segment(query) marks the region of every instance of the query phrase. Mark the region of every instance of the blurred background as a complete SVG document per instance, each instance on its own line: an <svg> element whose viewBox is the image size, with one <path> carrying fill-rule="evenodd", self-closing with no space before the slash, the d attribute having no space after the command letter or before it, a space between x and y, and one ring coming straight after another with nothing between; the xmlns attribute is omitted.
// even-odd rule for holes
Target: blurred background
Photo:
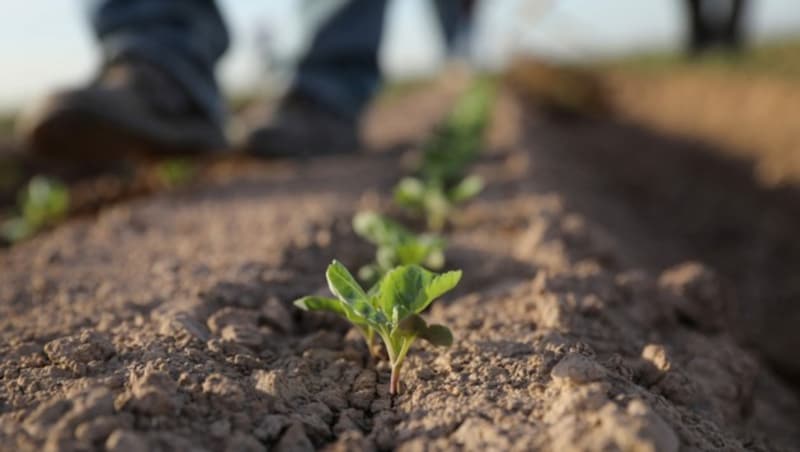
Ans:
<svg viewBox="0 0 800 452"><path fill-rule="evenodd" d="M478 66L498 71L507 65L515 54L530 54L559 61L583 62L645 52L678 52L685 46L688 26L685 2L677 0L494 0L482 2L476 11L471 44L466 51ZM0 17L0 53L4 59L0 76L0 112L12 112L24 103L54 88L81 82L92 75L98 60L95 46L86 19L86 2L59 0L44 2L21 2L3 0L3 13ZM283 80L305 45L314 19L300 13L303 0L219 0L233 36L233 44L221 64L219 75L225 89L231 94L276 88L270 85ZM392 0L381 58L388 80L431 77L443 66L446 55L428 0ZM800 8L794 0L752 0L746 19L747 43L756 45L789 38L800 31ZM334 4L338 0L326 0L320 3Z"/></svg>
<svg viewBox="0 0 800 452"><path fill-rule="evenodd" d="M719 153L751 161L755 179L765 187L787 186L800 179L800 131L796 111L800 96L800 8L795 0L506 0L476 1L472 19L452 49L446 49L430 0L390 0L379 61L386 76L385 93L435 80L455 80L453 67L502 74L524 102L555 115L630 121L653 130L708 143ZM141 181L140 172L126 167L109 180L96 181L98 173L84 164L77 170L30 159L12 145L13 120L26 104L59 88L81 85L95 74L99 58L87 19L88 3L65 0L29 2L3 1L0 23L0 54L3 58L0 80L0 163L0 221L20 211L20 193L34 176L41 174L68 182L71 199L69 211L92 212L107 201L173 185L193 172L186 162L166 162ZM339 0L219 0L220 7L232 33L232 45L218 68L219 80L235 111L255 100L277 100L291 79L292 71L318 24L343 2ZM698 22L698 14L717 24ZM691 15L693 3L700 13ZM88 185L72 182L92 180Z"/></svg>

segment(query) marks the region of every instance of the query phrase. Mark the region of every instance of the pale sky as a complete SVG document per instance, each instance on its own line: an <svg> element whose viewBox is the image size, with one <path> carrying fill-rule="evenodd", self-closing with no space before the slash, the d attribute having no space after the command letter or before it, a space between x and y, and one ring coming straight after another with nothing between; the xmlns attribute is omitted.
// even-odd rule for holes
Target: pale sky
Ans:
<svg viewBox="0 0 800 452"><path fill-rule="evenodd" d="M582 59L647 49L674 49L681 45L683 34L682 2L675 0L486 0L475 25L473 54L481 64L495 67L503 64L511 54L522 49L557 58ZM53 88L81 82L91 75L97 58L93 41L86 25L84 2L72 0L0 0L0 70L0 111L11 109ZM255 33L260 26L270 28L277 51L285 58L294 58L302 46L304 32L297 9L300 0L220 0L221 5L232 32L234 44L220 66L220 79L228 91L251 87L264 82L263 65L257 55ZM385 70L390 77L410 77L434 72L441 63L444 52L427 0L392 0L381 59ZM800 7L796 0L753 0L752 31L757 39L800 33Z"/></svg>

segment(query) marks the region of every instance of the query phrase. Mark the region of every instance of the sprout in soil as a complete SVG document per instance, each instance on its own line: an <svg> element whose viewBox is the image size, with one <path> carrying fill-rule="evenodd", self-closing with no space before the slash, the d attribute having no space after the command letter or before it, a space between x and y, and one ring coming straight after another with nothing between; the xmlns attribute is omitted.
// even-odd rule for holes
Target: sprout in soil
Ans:
<svg viewBox="0 0 800 452"><path fill-rule="evenodd" d="M155 168L155 173L158 180L162 185L168 188L175 188L186 184L191 181L197 171L196 165L192 160L185 158L172 158L160 162Z"/></svg>
<svg viewBox="0 0 800 452"><path fill-rule="evenodd" d="M39 175L32 178L27 185L18 195L18 207L20 215L12 218L0 225L0 235L9 242L13 243L27 238L47 227L52 226L62 220L68 212L70 200L68 187L56 180Z"/></svg>
<svg viewBox="0 0 800 452"><path fill-rule="evenodd" d="M440 274L433 273L415 265L400 266L388 272L372 290L365 292L344 265L334 260L327 269L326 276L330 290L337 298L309 296L296 300L294 305L305 310L322 310L335 313L347 319L363 333L369 343L374 334L379 334L385 346L391 367L390 394L398 394L401 366L414 340L420 338L439 346L451 346L453 339L450 329L442 325L429 325L418 315L435 300L456 286L462 275L462 271L452 271Z"/></svg>
<svg viewBox="0 0 800 452"><path fill-rule="evenodd" d="M420 265L431 270L439 270L444 264L444 254L445 240L433 234L415 234L399 224L382 215L368 211L357 213L353 220L353 228L358 235L376 246L375 262L361 268L358 273L359 279L370 286L379 280L386 272L399 265Z"/></svg>
<svg viewBox="0 0 800 452"><path fill-rule="evenodd" d="M394 193L395 201L401 206L413 212L426 218L428 228L433 231L442 231L447 221L451 218L456 207L478 195L483 188L483 183L481 177L472 175L461 180L448 189L444 184L434 180L425 181L411 177L404 178L396 185Z"/></svg>
<svg viewBox="0 0 800 452"><path fill-rule="evenodd" d="M464 179L466 170L477 157L484 144L484 132L489 121L489 115L494 95L494 83L489 79L477 79L459 99L453 109L435 131L424 147L419 175L426 181L441 183L446 189L450 189Z"/></svg>

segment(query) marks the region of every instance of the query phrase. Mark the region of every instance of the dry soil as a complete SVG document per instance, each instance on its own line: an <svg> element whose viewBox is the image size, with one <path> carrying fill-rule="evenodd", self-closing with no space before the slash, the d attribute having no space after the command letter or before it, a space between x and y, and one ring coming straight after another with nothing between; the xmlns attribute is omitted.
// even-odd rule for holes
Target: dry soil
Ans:
<svg viewBox="0 0 800 452"><path fill-rule="evenodd" d="M415 345L406 364L401 395L389 397L387 365L371 363L358 335L337 318L294 310L290 301L301 295L326 291L323 270L334 256L353 268L369 260L371 249L352 234L349 218L362 206L390 211L389 193L420 137L448 105L449 92L419 94L378 108L371 120L371 142L389 151L303 162L253 163L198 186L115 205L90 218L76 219L31 241L0 251L0 451L306 450L671 451L800 450L800 404L788 381L778 378L800 368L787 315L798 315L797 302L790 296L776 306L780 293L793 293L785 274L800 262L789 243L798 221L784 209L796 198L759 189L742 164L719 161L694 144L606 120L555 122L522 110L506 92L497 104L488 148L475 169L486 178L487 190L456 217L449 235L448 267L464 269L465 278L456 292L435 304L425 317L452 326L457 342L448 350Z"/></svg>

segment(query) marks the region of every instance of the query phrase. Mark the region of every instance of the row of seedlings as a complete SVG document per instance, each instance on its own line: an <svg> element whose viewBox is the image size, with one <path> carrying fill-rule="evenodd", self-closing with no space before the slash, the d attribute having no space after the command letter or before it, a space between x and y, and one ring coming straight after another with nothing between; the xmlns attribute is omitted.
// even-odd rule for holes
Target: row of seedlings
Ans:
<svg viewBox="0 0 800 452"><path fill-rule="evenodd" d="M402 179L394 189L394 198L397 204L423 219L428 230L416 233L384 215L369 211L361 211L354 216L353 225L356 234L373 244L376 250L373 262L360 268L357 273L360 284L345 266L335 260L327 267L326 278L333 297L307 296L294 301L296 306L305 310L320 310L332 312L348 320L363 334L371 354L378 357L380 349L376 347L376 336L383 342L391 369L390 392L393 396L399 392L401 367L411 346L417 338L438 346L451 346L454 337L446 326L427 323L420 315L431 303L455 287L463 275L460 270L434 273L444 268L446 242L441 235L448 221L454 214L458 206L477 195L483 189L483 181L477 176L468 174L469 167L475 160L482 146L494 90L491 80L478 78L462 96L425 145L420 163L413 176Z"/></svg>

